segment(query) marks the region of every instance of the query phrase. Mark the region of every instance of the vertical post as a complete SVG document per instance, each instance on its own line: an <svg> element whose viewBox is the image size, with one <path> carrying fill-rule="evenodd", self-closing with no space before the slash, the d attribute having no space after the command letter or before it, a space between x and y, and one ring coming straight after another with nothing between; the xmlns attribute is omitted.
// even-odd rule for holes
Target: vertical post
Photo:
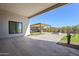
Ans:
<svg viewBox="0 0 79 59"><path fill-rule="evenodd" d="M40 22L40 33L42 33L42 27Z"/></svg>
<svg viewBox="0 0 79 59"><path fill-rule="evenodd" d="M51 24L50 26L50 33L51 31Z"/></svg>
<svg viewBox="0 0 79 59"><path fill-rule="evenodd" d="M67 44L70 44L71 38L71 34L69 33L67 33Z"/></svg>

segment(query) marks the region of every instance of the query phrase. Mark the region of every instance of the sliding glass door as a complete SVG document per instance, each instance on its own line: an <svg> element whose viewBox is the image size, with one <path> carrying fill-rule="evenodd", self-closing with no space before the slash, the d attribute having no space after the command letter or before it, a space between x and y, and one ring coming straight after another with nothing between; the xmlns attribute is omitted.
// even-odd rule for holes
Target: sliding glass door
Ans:
<svg viewBox="0 0 79 59"><path fill-rule="evenodd" d="M19 22L9 21L9 34L13 34L22 33L23 28L22 27L23 23L22 25L22 22Z"/></svg>

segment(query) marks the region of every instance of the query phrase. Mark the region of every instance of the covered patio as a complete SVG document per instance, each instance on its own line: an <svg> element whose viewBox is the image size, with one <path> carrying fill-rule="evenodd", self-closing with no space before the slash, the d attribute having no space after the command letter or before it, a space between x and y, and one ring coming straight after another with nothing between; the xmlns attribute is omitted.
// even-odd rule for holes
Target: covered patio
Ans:
<svg viewBox="0 0 79 59"><path fill-rule="evenodd" d="M5 3L1 3L0 6L0 29L1 27L0 32L0 38L12 37L19 36L25 36L30 35L30 25L29 21L30 23L30 18L34 17L38 15L42 14L51 10L53 10L59 7L66 5L68 3L18 3L20 4L14 3L9 3L11 4Z"/></svg>
<svg viewBox="0 0 79 59"><path fill-rule="evenodd" d="M1 3L0 6L0 55L5 56L47 56L45 55L54 56L62 56L67 55L65 56L69 55L67 56L72 55L79 55L79 50L74 49L66 47L56 44L57 43L52 41L40 40L34 39L29 37L28 35L30 35L30 26L29 21L30 21L29 19L38 15L42 14L51 10L53 10L63 6L67 5L67 3L18 3L20 4L14 3L9 3L11 4L5 3Z"/></svg>

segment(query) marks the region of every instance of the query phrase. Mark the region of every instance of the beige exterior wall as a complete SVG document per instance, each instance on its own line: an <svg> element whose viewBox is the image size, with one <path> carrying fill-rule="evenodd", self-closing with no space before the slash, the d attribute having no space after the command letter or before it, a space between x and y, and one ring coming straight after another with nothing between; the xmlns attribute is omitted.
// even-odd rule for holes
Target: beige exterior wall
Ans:
<svg viewBox="0 0 79 59"><path fill-rule="evenodd" d="M0 38L11 37L23 35L27 35L26 36L30 34L30 31L29 28L30 30L29 25L29 19L26 18L20 15L19 15L12 13L0 10ZM9 30L8 21L13 21L22 22L23 24L23 33L19 34L9 34Z"/></svg>

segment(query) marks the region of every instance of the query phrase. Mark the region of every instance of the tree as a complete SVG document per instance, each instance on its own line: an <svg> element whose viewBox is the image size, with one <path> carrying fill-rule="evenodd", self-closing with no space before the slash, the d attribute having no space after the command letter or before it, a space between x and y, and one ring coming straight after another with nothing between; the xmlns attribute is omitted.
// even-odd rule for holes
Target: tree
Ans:
<svg viewBox="0 0 79 59"><path fill-rule="evenodd" d="M72 26L74 33L79 33L79 25L77 25L73 27Z"/></svg>

